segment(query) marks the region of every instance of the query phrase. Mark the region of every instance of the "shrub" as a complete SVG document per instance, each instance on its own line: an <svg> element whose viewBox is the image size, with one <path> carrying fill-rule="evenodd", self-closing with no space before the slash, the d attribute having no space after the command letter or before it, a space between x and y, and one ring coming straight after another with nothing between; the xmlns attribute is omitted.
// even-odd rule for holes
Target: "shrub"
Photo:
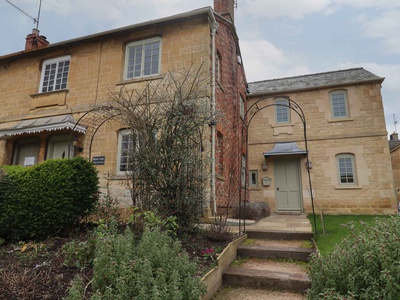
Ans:
<svg viewBox="0 0 400 300"><path fill-rule="evenodd" d="M67 225L74 223L81 217L89 213L94 209L98 193L98 182L97 171L91 163L80 157L70 159L49 160L33 167L7 166L2 167L5 173L0 179L0 234L3 238L16 240L31 239L41 239L56 233Z"/></svg>
<svg viewBox="0 0 400 300"><path fill-rule="evenodd" d="M138 245L134 234L128 229L123 234L107 234L97 237L95 255L93 266L93 278L91 282L93 294L90 299L113 299L137 299L150 300L157 299L161 300L166 299L198 300L200 296L204 295L205 287L196 276L196 266L182 250L181 245L159 229L155 228L145 230ZM85 299L87 295L82 295L82 280L76 279L69 290L68 300Z"/></svg>
<svg viewBox="0 0 400 300"><path fill-rule="evenodd" d="M245 207L244 209L243 205L240 212L240 208L238 204L234 206L232 212L233 218L237 218L238 219L243 218L243 211L244 213L244 218L246 219L255 220L259 220L263 218L268 217L270 214L270 209L267 203L260 201L249 201L251 202L246 202Z"/></svg>
<svg viewBox="0 0 400 300"><path fill-rule="evenodd" d="M358 226L356 229L353 223L347 224L351 231L350 236L342 241L342 243L332 251L329 255L320 257L314 255L310 262L309 276L312 283L312 287L308 293L308 299L397 299L400 294L400 234L399 230L400 222L400 217L396 217L375 219L374 223L370 225L362 223L363 227Z"/></svg>
<svg viewBox="0 0 400 300"><path fill-rule="evenodd" d="M137 237L141 237L146 227L150 229L155 228L159 228L170 236L172 237L176 237L179 226L177 223L177 219L174 215L163 219L155 213L151 211L142 211L137 207L132 207L132 213L128 220L128 224L130 228Z"/></svg>

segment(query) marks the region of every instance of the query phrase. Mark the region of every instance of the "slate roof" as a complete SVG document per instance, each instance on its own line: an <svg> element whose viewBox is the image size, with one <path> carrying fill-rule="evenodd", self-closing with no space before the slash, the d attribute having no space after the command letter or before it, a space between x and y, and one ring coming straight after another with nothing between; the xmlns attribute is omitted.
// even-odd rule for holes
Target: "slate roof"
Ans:
<svg viewBox="0 0 400 300"><path fill-rule="evenodd" d="M389 146L390 152L391 152L400 147L400 140L389 140Z"/></svg>
<svg viewBox="0 0 400 300"><path fill-rule="evenodd" d="M334 71L283 78L260 81L248 83L249 92L254 95L261 94L270 94L282 92L308 90L317 88L341 86L351 84L376 81L377 82L381 82L385 79L376 75L362 68L354 68L350 69Z"/></svg>

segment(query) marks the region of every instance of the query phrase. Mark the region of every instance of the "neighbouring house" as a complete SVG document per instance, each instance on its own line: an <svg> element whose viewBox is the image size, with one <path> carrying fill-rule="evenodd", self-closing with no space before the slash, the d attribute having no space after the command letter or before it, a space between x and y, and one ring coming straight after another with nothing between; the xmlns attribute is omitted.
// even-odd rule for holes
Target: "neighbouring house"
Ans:
<svg viewBox="0 0 400 300"><path fill-rule="evenodd" d="M311 193L314 199L316 212L323 210L328 214L391 214L397 212L396 197L381 94L381 86L384 79L362 68L350 69L249 83L248 108L249 119L253 117L249 127L248 151L249 155L249 185L251 201L264 201L268 203L272 211L279 213L312 212ZM304 112L309 161L307 165L305 138L303 122L300 117L302 111ZM308 170L310 174L312 190L309 183ZM392 160L396 156L392 150Z"/></svg>
<svg viewBox="0 0 400 300"><path fill-rule="evenodd" d="M400 199L400 141L397 132L393 132L390 136L389 145L391 159L393 172L394 182L397 197L397 201L399 201Z"/></svg>
<svg viewBox="0 0 400 300"><path fill-rule="evenodd" d="M129 91L149 82L162 79L166 73L187 68L200 68L207 74L206 97L210 112L210 124L205 128L206 132L202 147L204 159L208 165L205 187L207 195L207 207L211 212L232 202L238 202L242 191L243 163L246 159L246 148L242 142L242 122L246 108L246 81L234 21L234 0L214 0L214 8L207 7L167 17L52 44L36 30L26 37L26 46L23 51L0 56L0 100L2 107L0 111L0 164L34 165L48 159L80 155L91 159L97 165L101 179L101 185L105 186L105 173L109 174L113 191L124 205L131 205L130 194L126 187L126 164L122 150L123 146L135 147L127 141L130 134L118 122L94 119L89 122L97 122L95 127L89 132L88 118L82 118L96 106L109 101L110 91L116 93L123 87Z"/></svg>

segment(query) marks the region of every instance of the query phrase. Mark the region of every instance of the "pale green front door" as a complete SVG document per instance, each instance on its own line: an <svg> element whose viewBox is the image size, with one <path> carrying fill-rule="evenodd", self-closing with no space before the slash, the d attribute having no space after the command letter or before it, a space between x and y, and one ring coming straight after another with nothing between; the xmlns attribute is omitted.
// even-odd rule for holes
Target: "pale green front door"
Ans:
<svg viewBox="0 0 400 300"><path fill-rule="evenodd" d="M302 197L300 177L300 168L298 159L275 159L274 162L275 184L276 206L277 211L298 212L302 212Z"/></svg>

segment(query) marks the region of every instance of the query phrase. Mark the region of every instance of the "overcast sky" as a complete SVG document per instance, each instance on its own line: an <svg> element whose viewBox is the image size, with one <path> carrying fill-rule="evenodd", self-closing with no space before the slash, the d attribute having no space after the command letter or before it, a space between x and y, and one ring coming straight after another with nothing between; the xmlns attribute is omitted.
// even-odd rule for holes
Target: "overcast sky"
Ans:
<svg viewBox="0 0 400 300"><path fill-rule="evenodd" d="M393 113L399 121L398 132L400 127L400 0L238 0L238 6L235 12L235 22L239 37L242 54L248 82L358 67L362 67L381 77L385 77L382 90L388 134L395 130ZM214 0L53 0L43 0L39 26L40 32L52 43L99 32L212 5ZM32 19L12 6L5 0L0 0L0 18L3 23L0 30L0 56L23 50L26 36L35 26ZM40 0L8 0L33 18L37 18Z"/></svg>

